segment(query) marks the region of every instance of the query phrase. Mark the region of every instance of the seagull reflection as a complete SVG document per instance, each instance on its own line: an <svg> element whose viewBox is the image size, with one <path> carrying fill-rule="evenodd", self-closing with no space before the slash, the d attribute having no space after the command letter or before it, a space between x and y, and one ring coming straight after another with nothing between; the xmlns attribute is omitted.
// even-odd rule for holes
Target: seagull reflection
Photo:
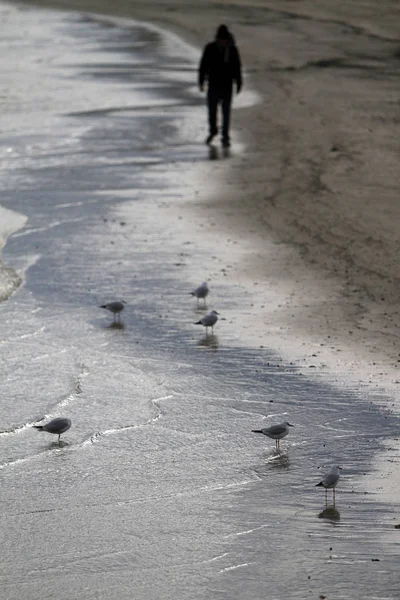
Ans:
<svg viewBox="0 0 400 600"><path fill-rule="evenodd" d="M334 522L338 522L340 519L340 513L334 506L330 506L326 508L323 511L318 514L318 518L324 519L327 520Z"/></svg>
<svg viewBox="0 0 400 600"><path fill-rule="evenodd" d="M279 453L274 450L274 452L268 455L264 455L265 461L261 464L254 467L253 469L257 476L261 478L269 475L271 471L286 471L290 466L290 461L288 455Z"/></svg>
<svg viewBox="0 0 400 600"><path fill-rule="evenodd" d="M107 328L105 329L111 329L124 330L125 328L125 326L123 322L118 321L114 321L105 327Z"/></svg>
<svg viewBox="0 0 400 600"><path fill-rule="evenodd" d="M63 447L67 447L70 445L69 442L62 440L58 441L60 442L52 442L47 445L48 450L63 448Z"/></svg>
<svg viewBox="0 0 400 600"><path fill-rule="evenodd" d="M218 350L219 346L219 342L218 337L217 335L212 334L210 335L205 336L198 341L197 346L200 347L209 348L215 351Z"/></svg>
<svg viewBox="0 0 400 600"><path fill-rule="evenodd" d="M277 469L287 469L290 465L290 460L288 454L283 454L279 451L274 450L272 453L266 456L266 463L270 468Z"/></svg>

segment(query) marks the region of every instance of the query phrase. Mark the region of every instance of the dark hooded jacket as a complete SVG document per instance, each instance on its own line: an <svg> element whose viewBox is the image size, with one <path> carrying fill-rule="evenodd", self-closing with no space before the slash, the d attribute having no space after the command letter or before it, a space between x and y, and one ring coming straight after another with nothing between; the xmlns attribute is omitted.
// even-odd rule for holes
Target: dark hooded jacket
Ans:
<svg viewBox="0 0 400 600"><path fill-rule="evenodd" d="M217 32L216 40L206 45L201 60L199 70L199 85L202 86L207 78L209 88L221 91L230 91L235 81L238 92L241 89L242 83L241 62L239 53L232 34L222 25ZM219 35L227 40L227 45L223 47L219 45L218 40Z"/></svg>

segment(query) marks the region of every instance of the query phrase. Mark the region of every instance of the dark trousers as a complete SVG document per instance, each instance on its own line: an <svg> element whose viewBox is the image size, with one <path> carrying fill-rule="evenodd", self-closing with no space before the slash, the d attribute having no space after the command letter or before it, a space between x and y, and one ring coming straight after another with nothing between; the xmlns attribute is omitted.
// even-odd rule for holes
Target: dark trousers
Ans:
<svg viewBox="0 0 400 600"><path fill-rule="evenodd" d="M209 130L211 135L215 135L218 133L217 122L217 115L218 105L221 104L222 112L222 139L229 139L230 118L232 97L232 88L224 89L216 89L211 87L208 90L207 100L208 108Z"/></svg>

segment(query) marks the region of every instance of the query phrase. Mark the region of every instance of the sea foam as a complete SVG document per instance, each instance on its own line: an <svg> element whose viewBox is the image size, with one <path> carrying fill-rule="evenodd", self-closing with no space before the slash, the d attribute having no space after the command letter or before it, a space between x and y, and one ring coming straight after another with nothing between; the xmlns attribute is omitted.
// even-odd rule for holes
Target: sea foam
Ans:
<svg viewBox="0 0 400 600"><path fill-rule="evenodd" d="M26 216L22 214L5 208L0 205L0 301L6 300L21 283L21 278L14 270L3 263L1 259L1 250L4 246L9 236L16 231L24 226L27 220Z"/></svg>

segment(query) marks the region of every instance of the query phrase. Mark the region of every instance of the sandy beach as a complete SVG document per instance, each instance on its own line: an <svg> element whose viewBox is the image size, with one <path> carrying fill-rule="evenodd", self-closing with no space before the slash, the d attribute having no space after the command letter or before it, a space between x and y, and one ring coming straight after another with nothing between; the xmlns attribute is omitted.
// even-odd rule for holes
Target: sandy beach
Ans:
<svg viewBox="0 0 400 600"><path fill-rule="evenodd" d="M400 8L396 2L330 3L322 0L315 2L217 2L210 6L202 1L118 1L111 7L104 0L38 0L30 4L101 13L146 20L174 31L199 48L214 35L215 25L225 21L235 34L245 67L246 82L260 94L260 103L249 108L235 109L233 126L246 150L222 164L207 166L207 173L213 173L212 186L199 188L195 201L185 207L202 218L218 222L219 227L254 248L245 252L231 276L245 287L254 284L254 316L258 321L257 333L291 356L294 336L305 340L305 354L294 357L308 366L328 365L333 378L379 386L397 396L400 319L398 309L399 204L398 133ZM276 300L275 287L282 288L284 272L285 298Z"/></svg>
<svg viewBox="0 0 400 600"><path fill-rule="evenodd" d="M163 2L49 0L22 4L0 3L0 15L8 35L1 40L0 80L4 89L1 146L2 191L0 220L3 260L24 284L0 306L2 327L1 354L3 388L0 406L0 478L4 492L1 529L7 545L0 566L0 582L7 598L165 599L260 598L269 590L271 598L359 598L394 600L398 595L398 414L397 209L398 10L394 4L353 3L303 2ZM221 22L228 23L238 43L245 68L245 88L235 101L231 150L204 146L207 129L204 101L196 85L196 68L201 49ZM203 279L210 283L207 305L221 314L211 336L196 324L205 311L188 293ZM323 489L315 486L331 465L343 466L336 505L325 505ZM294 425L277 454L272 439L254 435L253 429L288 420ZM34 427L57 415L73 421L61 444ZM118 323L100 306L116 298L127 302ZM76 11L37 10L38 6Z"/></svg>
<svg viewBox="0 0 400 600"><path fill-rule="evenodd" d="M216 161L206 164L194 196L167 208L166 216L186 214L187 228L205 244L205 235L219 251L220 268L213 273L213 285L228 278L249 291L251 306L247 323L235 309L228 316L242 343L264 347L266 340L286 358L303 367L305 374L374 396L391 408L399 406L400 360L399 267L400 242L397 230L400 221L398 156L400 151L399 130L400 9L396 1L352 3L289 1L220 2L209 5L201 0L119 1L111 6L103 0L35 0L26 4L91 12L146 21L168 29L200 49L214 34L217 23L226 22L236 37L245 69L245 83L261 95L256 105L233 111L233 136L246 148L226 161ZM382 481L369 483L382 494L391 491L397 476L389 464L384 491ZM385 464L380 464L379 471L386 471ZM204 114L204 138L207 132Z"/></svg>

